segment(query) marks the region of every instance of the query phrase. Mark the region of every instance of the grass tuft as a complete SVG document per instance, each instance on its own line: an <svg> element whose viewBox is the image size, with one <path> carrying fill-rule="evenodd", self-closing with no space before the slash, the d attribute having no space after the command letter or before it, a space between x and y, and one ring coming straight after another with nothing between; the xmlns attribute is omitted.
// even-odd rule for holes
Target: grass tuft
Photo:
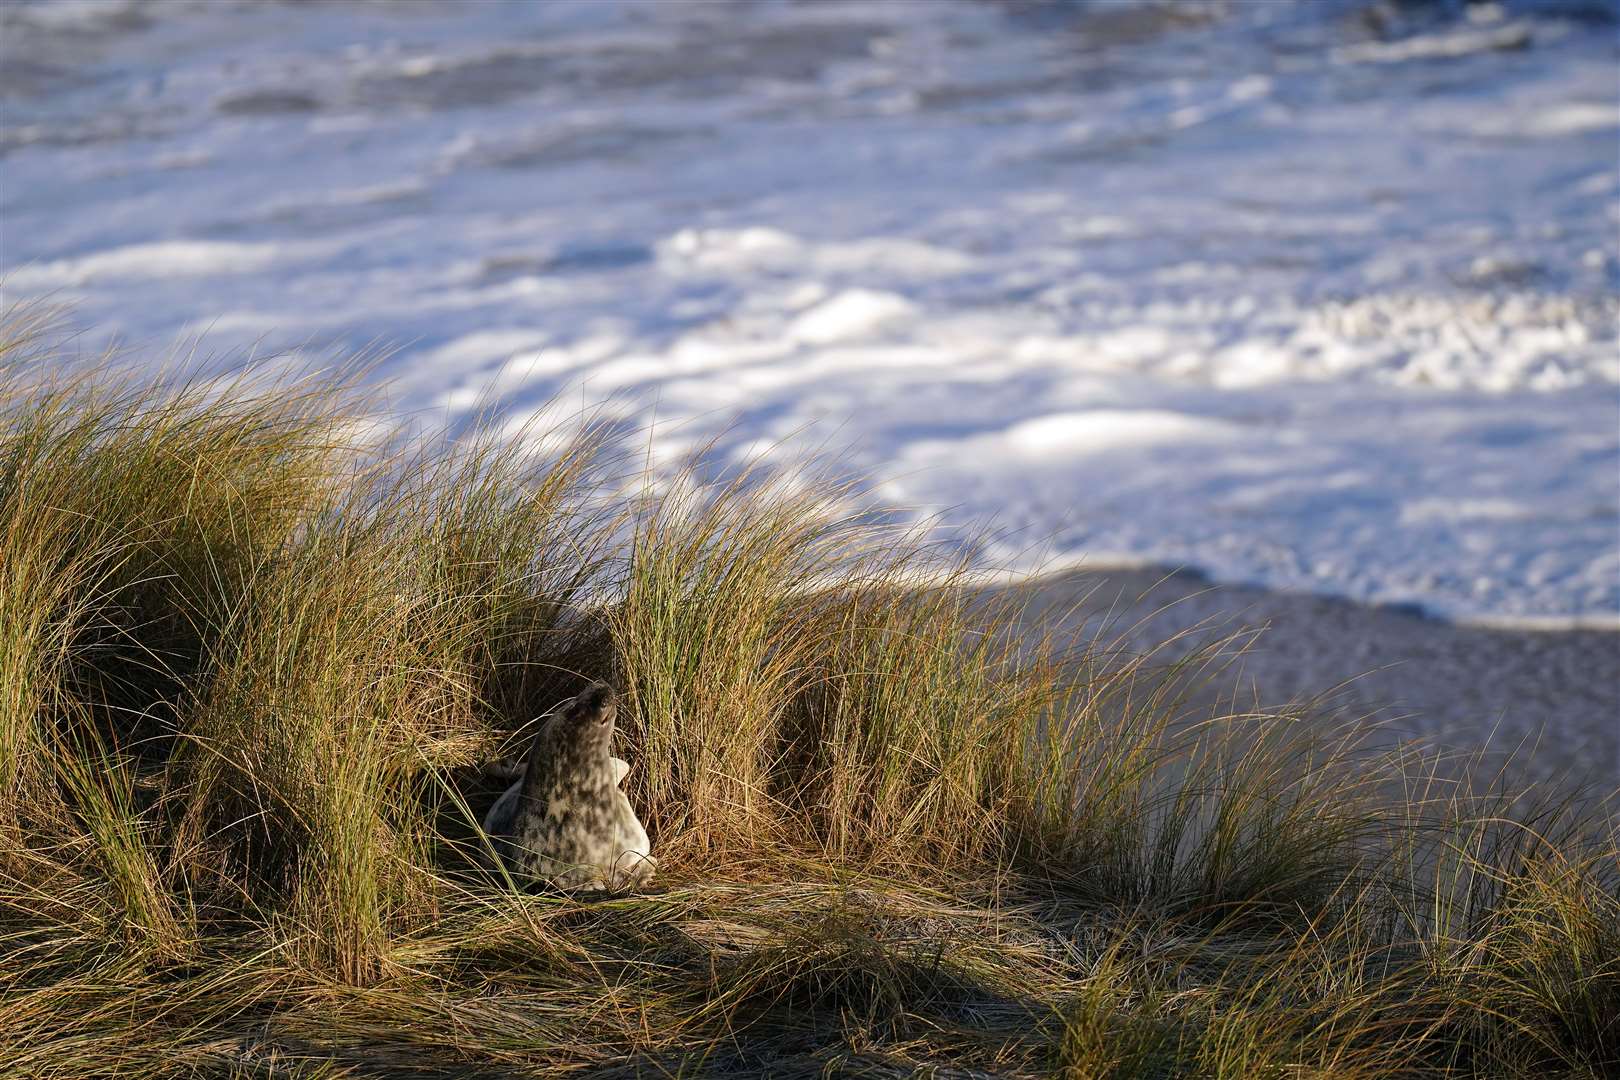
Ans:
<svg viewBox="0 0 1620 1080"><path fill-rule="evenodd" d="M566 1074L965 1075L1100 1077L1600 1077L1620 1069L1620 838L1604 808L1571 797L1442 784L1435 764L1327 727L1311 708L1265 714L1207 707L1229 649L1216 645L1173 663L1063 636L1028 588L989 589L834 482L789 481L762 468L654 486L600 427L448 442L377 432L361 369L273 380L180 367L140 380L115 364L65 363L61 334L24 313L0 337L0 1056L17 1076L558 1076ZM477 870L477 820L499 791L480 766L522 751L536 715L596 677L623 690L617 752L633 763L627 789L652 834L662 873L644 894L588 899L532 893Z"/></svg>

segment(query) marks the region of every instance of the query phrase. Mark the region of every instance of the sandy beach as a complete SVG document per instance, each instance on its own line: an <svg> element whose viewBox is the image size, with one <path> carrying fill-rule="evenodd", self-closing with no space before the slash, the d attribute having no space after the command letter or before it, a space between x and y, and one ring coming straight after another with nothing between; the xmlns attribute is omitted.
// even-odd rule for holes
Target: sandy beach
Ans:
<svg viewBox="0 0 1620 1080"><path fill-rule="evenodd" d="M1319 697L1326 718L1380 724L1390 738L1420 739L1451 752L1513 754L1508 773L1516 779L1588 786L1592 794L1620 793L1620 633L1596 629L1545 630L1458 625L1405 610L1369 607L1338 598L1213 583L1195 573L1158 569L1098 567L1051 576L1038 584L1029 615L1058 614L1080 634L1141 652L1175 639L1157 654L1169 660L1242 631L1247 646L1212 683L1210 698L1227 695L1268 707Z"/></svg>

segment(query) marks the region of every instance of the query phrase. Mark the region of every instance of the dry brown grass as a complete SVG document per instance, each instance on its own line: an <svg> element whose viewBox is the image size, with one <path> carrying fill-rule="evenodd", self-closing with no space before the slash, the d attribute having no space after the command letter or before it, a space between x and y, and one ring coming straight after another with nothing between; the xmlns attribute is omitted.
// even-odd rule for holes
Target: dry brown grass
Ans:
<svg viewBox="0 0 1620 1080"><path fill-rule="evenodd" d="M457 445L360 438L369 405L355 378L136 381L94 364L55 377L50 330L14 323L0 359L0 1059L19 1076L824 1075L829 1073L1116 1077L1602 1075L1620 1062L1620 847L1602 817L1440 788L1405 801L1387 795L1400 760L1330 737L1307 716L1189 716L1184 693L1210 655L1166 669L1027 619L1027 591L984 592L910 536L848 511L836 485L785 486L763 473L621 499L623 459L588 426L544 455L480 437ZM622 750L665 873L648 893L589 901L527 892L473 871L476 816L495 792L476 767L516 745L530 718L596 676L623 688Z"/></svg>

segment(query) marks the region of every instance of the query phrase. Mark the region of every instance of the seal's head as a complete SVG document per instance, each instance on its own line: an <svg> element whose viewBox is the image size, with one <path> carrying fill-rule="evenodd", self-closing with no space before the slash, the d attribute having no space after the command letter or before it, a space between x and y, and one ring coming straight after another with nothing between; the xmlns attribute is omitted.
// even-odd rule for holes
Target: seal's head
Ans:
<svg viewBox="0 0 1620 1080"><path fill-rule="evenodd" d="M554 708L542 731L542 741L562 756L605 761L614 727L617 701L615 693L606 683L598 681L593 683L582 692Z"/></svg>

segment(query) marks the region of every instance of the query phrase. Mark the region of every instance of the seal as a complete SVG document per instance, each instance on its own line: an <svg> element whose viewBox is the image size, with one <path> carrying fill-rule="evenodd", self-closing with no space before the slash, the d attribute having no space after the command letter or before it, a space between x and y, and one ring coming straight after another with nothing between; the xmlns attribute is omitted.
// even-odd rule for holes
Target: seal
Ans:
<svg viewBox="0 0 1620 1080"><path fill-rule="evenodd" d="M547 712L534 739L522 774L499 798L484 819L483 827L495 852L510 872L561 888L621 888L646 882L657 869L647 834L620 786L630 766L609 753L617 706L616 694L604 683L598 682Z"/></svg>

